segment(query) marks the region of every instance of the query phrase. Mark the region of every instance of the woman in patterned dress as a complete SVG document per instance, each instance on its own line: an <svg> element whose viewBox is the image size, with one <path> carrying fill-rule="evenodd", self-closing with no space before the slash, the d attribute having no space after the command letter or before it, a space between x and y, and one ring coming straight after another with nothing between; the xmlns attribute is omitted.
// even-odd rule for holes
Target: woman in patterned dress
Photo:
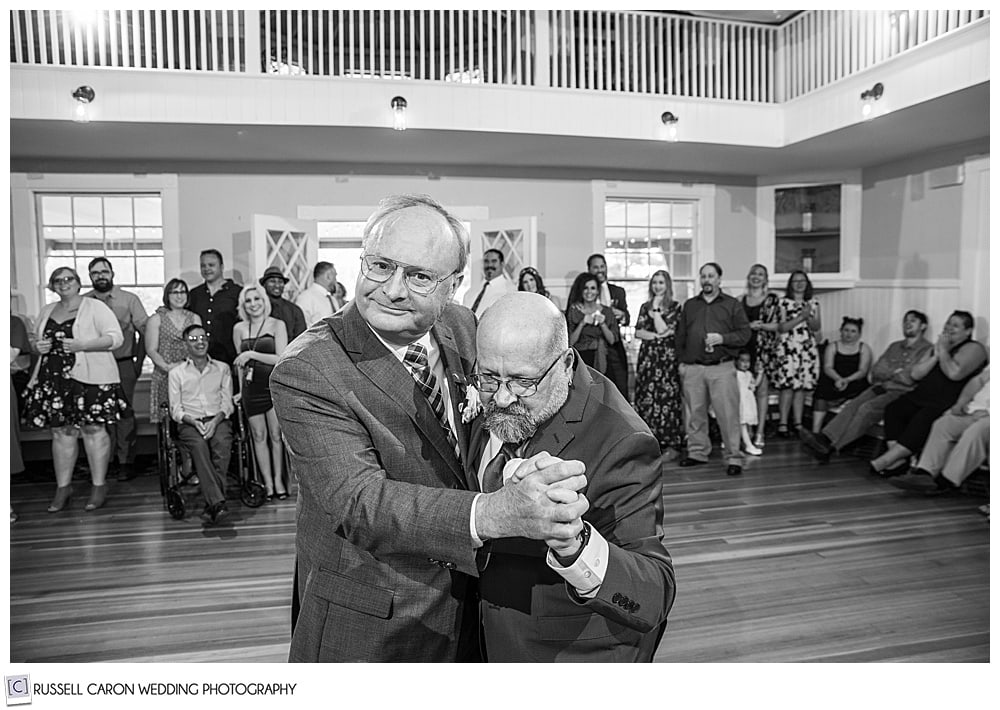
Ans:
<svg viewBox="0 0 1000 710"><path fill-rule="evenodd" d="M71 480L78 453L78 437L82 436L92 478L92 491L84 510L91 511L104 505L106 498L105 480L111 451L111 441L105 425L119 420L128 406L121 389L118 369L112 351L123 344L123 336L119 323L111 310L99 300L80 297L80 276L71 267L59 267L49 277L48 286L60 299L43 307L37 321L35 350L40 356L28 385L24 419L29 426L51 428L53 463L58 488L48 512L58 512L64 508L71 495Z"/></svg>
<svg viewBox="0 0 1000 710"><path fill-rule="evenodd" d="M778 301L778 334L769 365L770 384L779 390L779 436L788 437L799 432L802 422L805 393L814 389L818 381L820 363L815 335L821 328L820 304L813 296L813 287L805 271L795 270L789 277L785 296ZM789 430L788 416L792 410L794 432Z"/></svg>
<svg viewBox="0 0 1000 710"><path fill-rule="evenodd" d="M641 341L637 360L634 402L635 410L647 424L658 441L666 460L671 460L679 455L684 442L681 390L675 341L676 326L681 311L680 304L673 299L672 279L666 270L657 270L649 281L649 300L641 305L636 324L635 337Z"/></svg>
<svg viewBox="0 0 1000 710"><path fill-rule="evenodd" d="M769 291L768 269L763 264L754 264L749 270L746 281L746 291L740 300L749 321L752 333L751 339L745 347L751 357L751 370L757 383L755 393L757 412L757 428L753 444L760 449L764 446L765 425L768 419L768 405L769 391L768 364L773 355L774 344L778 328L778 296Z"/></svg>
<svg viewBox="0 0 1000 710"><path fill-rule="evenodd" d="M188 301L188 287L185 281L175 278L167 282L163 294L163 307L158 307L147 323L145 333L147 353L155 366L151 380L150 403L150 421L156 423L160 421L161 408L168 404L168 371L183 363L187 356L187 351L182 337L183 330L191 324L201 324L201 317L187 309Z"/></svg>

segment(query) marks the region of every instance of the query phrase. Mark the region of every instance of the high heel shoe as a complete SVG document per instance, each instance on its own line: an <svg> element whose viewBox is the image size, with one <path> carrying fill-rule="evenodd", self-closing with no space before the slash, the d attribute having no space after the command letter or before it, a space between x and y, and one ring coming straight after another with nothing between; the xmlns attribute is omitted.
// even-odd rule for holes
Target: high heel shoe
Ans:
<svg viewBox="0 0 1000 710"><path fill-rule="evenodd" d="M106 499L106 493L107 489L106 485L93 485L89 499L85 506L85 511L92 511L104 506Z"/></svg>
<svg viewBox="0 0 1000 710"><path fill-rule="evenodd" d="M279 500L286 500L289 496L288 492L286 491L281 491L283 492L277 492L274 496Z"/></svg>
<svg viewBox="0 0 1000 710"><path fill-rule="evenodd" d="M787 424L782 423L778 425L777 431L777 435L781 438L789 438L790 434L789 433L789 429Z"/></svg>
<svg viewBox="0 0 1000 710"><path fill-rule="evenodd" d="M57 491L52 502L47 508L47 512L54 513L61 511L66 505L71 497L72 489L71 483L69 485L57 487Z"/></svg>

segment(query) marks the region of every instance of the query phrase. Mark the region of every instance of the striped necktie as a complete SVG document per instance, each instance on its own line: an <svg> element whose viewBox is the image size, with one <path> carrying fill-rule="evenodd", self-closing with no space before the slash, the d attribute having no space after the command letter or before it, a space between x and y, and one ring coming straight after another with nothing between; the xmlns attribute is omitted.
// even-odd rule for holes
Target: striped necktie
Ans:
<svg viewBox="0 0 1000 710"><path fill-rule="evenodd" d="M456 458L461 458L457 440L448 422L442 390L429 365L426 349L417 342L409 345L404 356L404 362L429 403L445 433L448 441L455 453Z"/></svg>

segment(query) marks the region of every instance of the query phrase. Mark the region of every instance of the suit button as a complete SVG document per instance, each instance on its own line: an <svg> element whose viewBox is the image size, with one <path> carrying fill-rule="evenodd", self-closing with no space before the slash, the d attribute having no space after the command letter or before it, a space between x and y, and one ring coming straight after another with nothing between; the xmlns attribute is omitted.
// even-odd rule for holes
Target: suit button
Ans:
<svg viewBox="0 0 1000 710"><path fill-rule="evenodd" d="M640 608L640 604L638 603L633 603L632 610L633 612L637 612Z"/></svg>
<svg viewBox="0 0 1000 710"><path fill-rule="evenodd" d="M456 568L456 564L452 562L443 562L442 566L447 569L454 569Z"/></svg>
<svg viewBox="0 0 1000 710"><path fill-rule="evenodd" d="M612 597L612 602L616 604L619 604L622 598L620 593L615 593Z"/></svg>

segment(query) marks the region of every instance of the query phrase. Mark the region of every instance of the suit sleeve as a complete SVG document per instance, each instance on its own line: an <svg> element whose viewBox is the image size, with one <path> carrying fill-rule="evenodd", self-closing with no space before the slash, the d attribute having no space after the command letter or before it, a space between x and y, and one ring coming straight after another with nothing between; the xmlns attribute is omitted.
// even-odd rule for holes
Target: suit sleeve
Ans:
<svg viewBox="0 0 1000 710"><path fill-rule="evenodd" d="M389 475L380 462L389 451L381 452L380 447L396 446L399 455L407 454L413 467L395 477L421 478L421 468L432 466L417 452L404 451L398 439L365 408L356 395L346 390L301 356L282 359L272 373L269 386L295 473L303 492L323 510L336 534L377 558L392 555L410 555L454 562L457 570L478 576L469 522L476 493L397 480ZM434 476L433 470L423 474L429 479Z"/></svg>
<svg viewBox="0 0 1000 710"><path fill-rule="evenodd" d="M606 456L592 467L588 463L588 476L594 483L585 491L592 507L586 518L609 543L608 568L598 594L593 599L582 599L567 585L570 595L579 603L615 622L644 633L651 631L664 621L672 606L675 594L675 580L671 557L662 542L662 492L659 448L654 438L644 431L628 435L610 448Z"/></svg>
<svg viewBox="0 0 1000 710"><path fill-rule="evenodd" d="M624 289L618 286L618 296L615 306L624 312L625 316L625 321L619 325L623 326L628 326L631 321L631 316L629 312L626 295Z"/></svg>

